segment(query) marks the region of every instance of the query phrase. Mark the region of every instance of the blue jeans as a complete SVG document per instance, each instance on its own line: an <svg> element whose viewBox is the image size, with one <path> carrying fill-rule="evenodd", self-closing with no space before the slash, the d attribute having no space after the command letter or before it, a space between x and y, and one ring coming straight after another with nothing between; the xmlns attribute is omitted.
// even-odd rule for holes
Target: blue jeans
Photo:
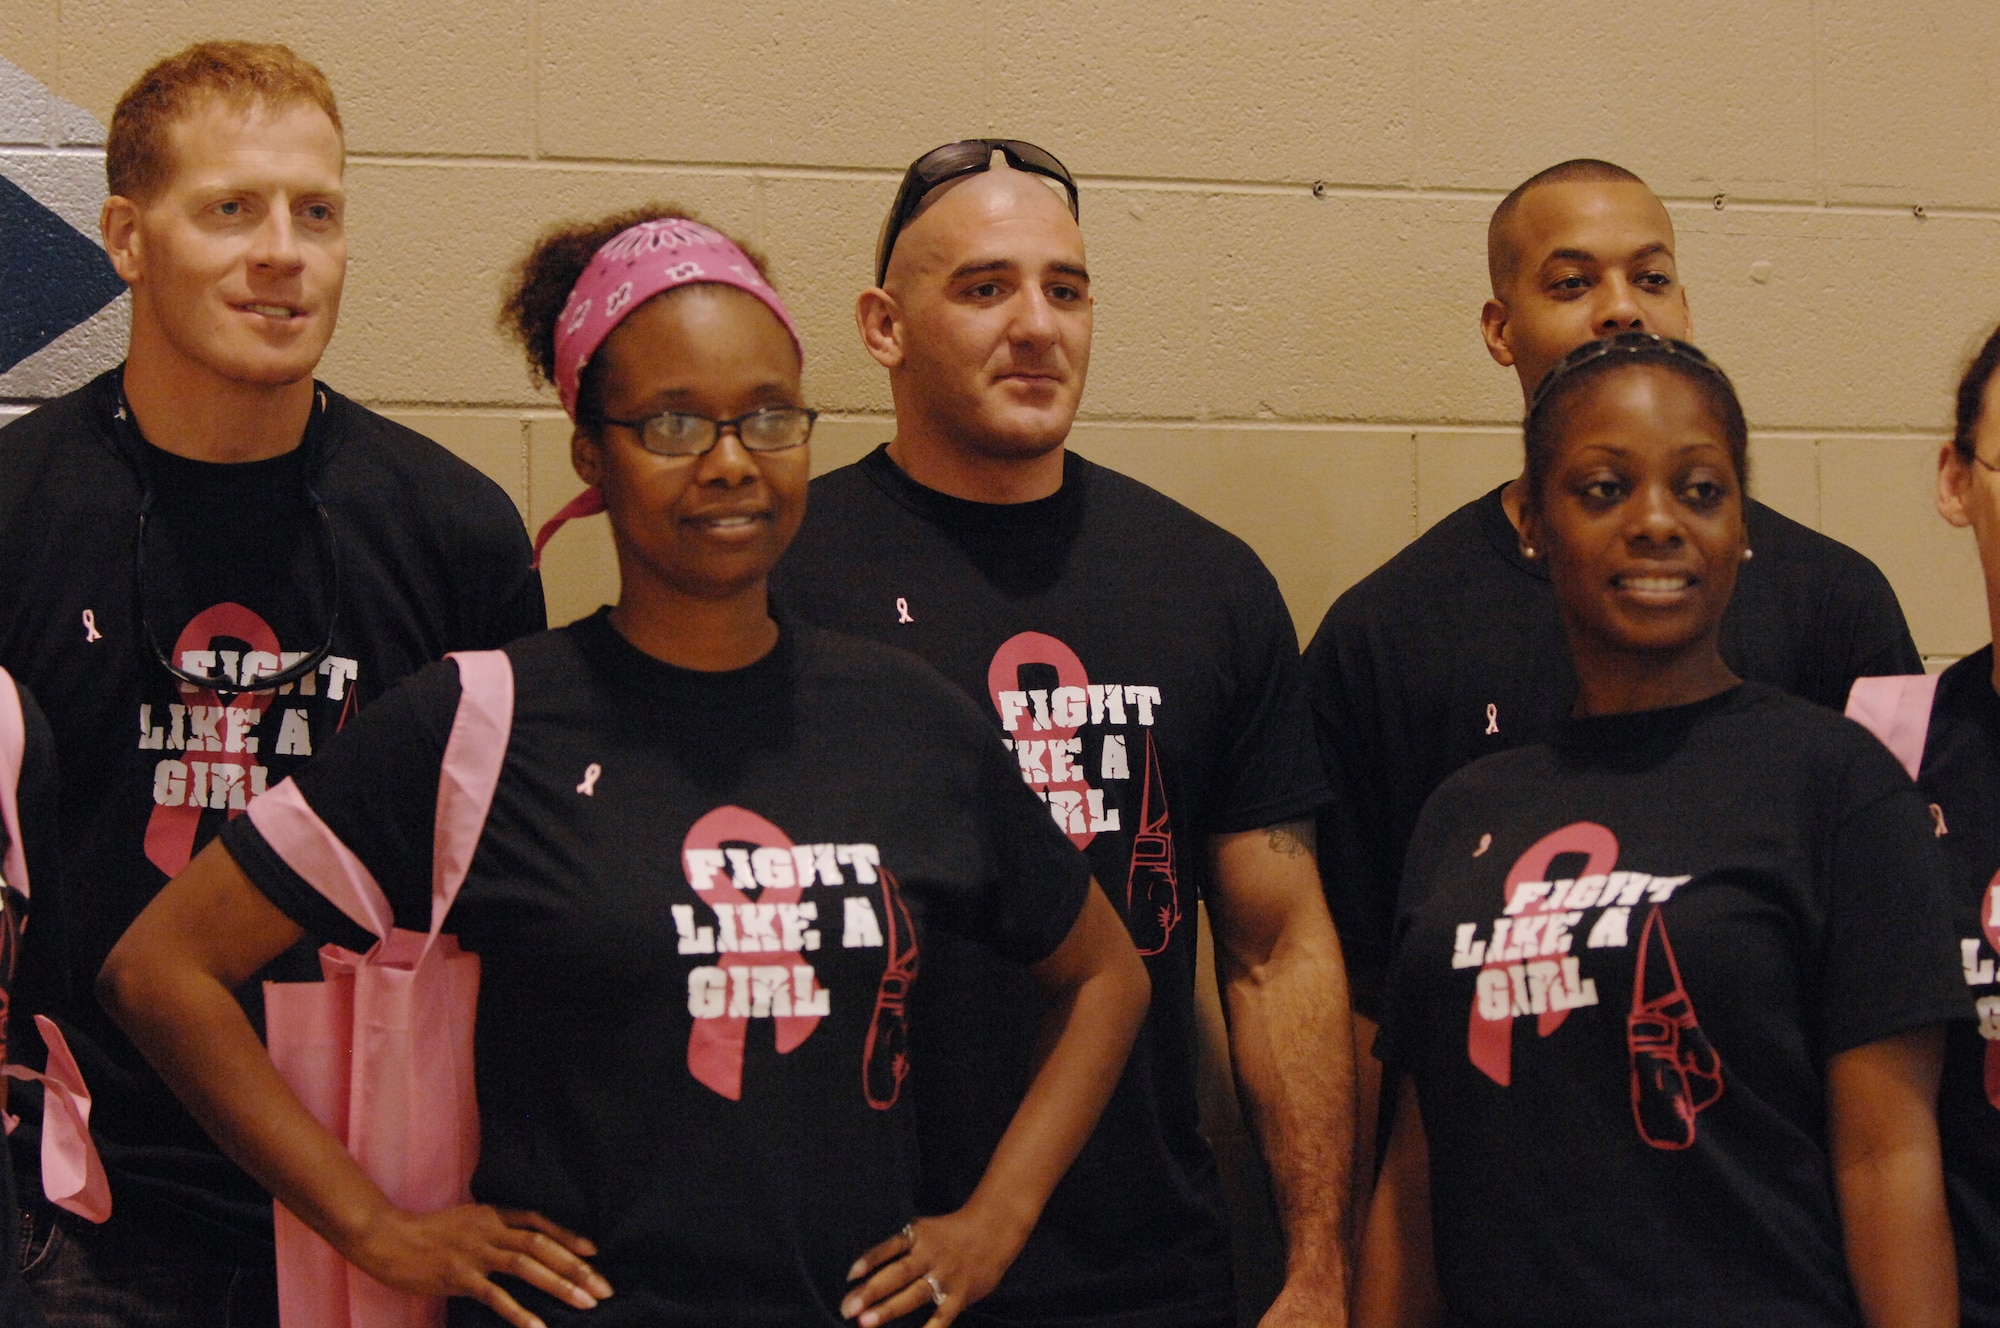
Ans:
<svg viewBox="0 0 2000 1328"><path fill-rule="evenodd" d="M52 1206L39 1193L21 1195L22 1273L51 1328L279 1328L274 1267L243 1265L198 1246L174 1241L115 1215L101 1227Z"/></svg>

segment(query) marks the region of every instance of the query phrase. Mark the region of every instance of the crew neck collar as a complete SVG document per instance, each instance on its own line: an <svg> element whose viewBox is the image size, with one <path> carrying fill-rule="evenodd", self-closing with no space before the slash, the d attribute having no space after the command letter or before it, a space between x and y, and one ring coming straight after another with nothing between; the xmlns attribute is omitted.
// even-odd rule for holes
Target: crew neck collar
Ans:
<svg viewBox="0 0 2000 1328"><path fill-rule="evenodd" d="M1728 711L1753 701L1760 690L1756 684L1740 682L1715 695L1695 702L1643 711L1564 718L1555 741L1560 748L1581 753L1606 752L1653 745L1657 743L1676 744L1693 728L1708 717Z"/></svg>
<svg viewBox="0 0 2000 1328"><path fill-rule="evenodd" d="M1019 503L987 503L959 498L928 487L911 478L888 454L886 442L863 458L859 464L863 474L894 501L919 516L944 528L971 531L1031 531L1067 523L1083 504L1094 467L1072 450L1065 450L1062 483L1054 495Z"/></svg>

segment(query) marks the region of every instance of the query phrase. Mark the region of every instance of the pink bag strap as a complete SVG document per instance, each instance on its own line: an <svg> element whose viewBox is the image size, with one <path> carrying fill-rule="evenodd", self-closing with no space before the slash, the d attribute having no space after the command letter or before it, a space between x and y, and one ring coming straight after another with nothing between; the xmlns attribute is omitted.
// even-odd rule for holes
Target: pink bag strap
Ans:
<svg viewBox="0 0 2000 1328"><path fill-rule="evenodd" d="M426 948L434 942L469 870L482 835L506 755L514 709L514 677L509 659L502 650L450 653L460 671L461 697L441 766L434 832L431 924Z"/></svg>
<svg viewBox="0 0 2000 1328"><path fill-rule="evenodd" d="M6 1077L42 1083L45 1091L41 1144L41 1167L44 1191L50 1201L97 1224L109 1219L112 1205L107 1178L88 1128L92 1097L62 1034L53 1022L39 1014L34 1018L48 1051L46 1074L13 1063L3 1066ZM8 842L0 870L7 883L27 896L30 885L20 827L17 791L25 749L25 715L16 684L5 670L0 668L0 817ZM5 1126L10 1133L16 1121L9 1115Z"/></svg>
<svg viewBox="0 0 2000 1328"><path fill-rule="evenodd" d="M452 652L460 673L461 696L441 764L434 834L431 924L426 949L434 942L466 876L479 841L503 763L511 729L514 694L512 666L502 651ZM289 778L251 801L247 814L284 863L369 934L385 939L394 928L393 909L368 867L327 827Z"/></svg>
<svg viewBox="0 0 2000 1328"><path fill-rule="evenodd" d="M7 841L4 857L0 857L0 874L6 882L26 896L31 892L19 821L17 794L25 747L25 717L17 687L5 669L0 669L0 827L4 828Z"/></svg>
<svg viewBox="0 0 2000 1328"><path fill-rule="evenodd" d="M1932 674L1856 678L1844 713L1870 730L1896 757L1913 780L1918 777L1939 676Z"/></svg>

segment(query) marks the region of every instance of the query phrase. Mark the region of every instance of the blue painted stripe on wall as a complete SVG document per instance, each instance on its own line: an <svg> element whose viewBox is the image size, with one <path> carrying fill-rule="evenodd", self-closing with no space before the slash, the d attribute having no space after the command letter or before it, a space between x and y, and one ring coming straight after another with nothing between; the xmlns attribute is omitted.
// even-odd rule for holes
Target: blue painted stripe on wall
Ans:
<svg viewBox="0 0 2000 1328"><path fill-rule="evenodd" d="M0 176L0 373L5 371L95 314L126 289L100 247L11 181Z"/></svg>

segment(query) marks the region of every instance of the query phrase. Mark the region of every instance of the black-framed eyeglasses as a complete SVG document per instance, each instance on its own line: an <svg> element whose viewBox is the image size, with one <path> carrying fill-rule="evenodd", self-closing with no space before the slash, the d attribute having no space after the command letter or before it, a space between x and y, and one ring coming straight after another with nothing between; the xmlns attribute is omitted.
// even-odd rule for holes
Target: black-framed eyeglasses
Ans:
<svg viewBox="0 0 2000 1328"><path fill-rule="evenodd" d="M320 560L327 570L324 602L329 606L325 639L317 648L278 671L249 678L233 678L221 673L200 674L176 665L170 651L162 645L146 611L146 554L149 524L155 498L144 456L144 447L128 405L121 398L115 419L127 444L140 488L134 558L135 615L142 639L162 668L179 682L212 692L220 698L277 689L299 681L316 671L332 653L336 640L341 574L338 543L332 520L323 500L308 482L304 496L317 518ZM327 409L324 392L316 394L316 408L308 428L309 445Z"/></svg>
<svg viewBox="0 0 2000 1328"><path fill-rule="evenodd" d="M895 242L928 194L949 181L990 169L992 154L999 150L1012 168L1057 181L1065 190L1072 217L1080 220L1078 187L1066 167L1052 154L1035 145L1018 140L994 138L976 138L942 145L918 157L906 171L878 244L876 286L883 285Z"/></svg>
<svg viewBox="0 0 2000 1328"><path fill-rule="evenodd" d="M1986 460L1975 451L1969 454L1970 459L1986 470L1996 473L2000 473L2000 465Z"/></svg>
<svg viewBox="0 0 2000 1328"><path fill-rule="evenodd" d="M596 422L634 429L644 450L658 455L682 458L700 457L714 448L725 431L734 432L746 450L759 453L783 451L803 445L809 440L818 411L801 407L765 408L723 421L695 413L668 411L637 419L622 419L599 415Z"/></svg>

